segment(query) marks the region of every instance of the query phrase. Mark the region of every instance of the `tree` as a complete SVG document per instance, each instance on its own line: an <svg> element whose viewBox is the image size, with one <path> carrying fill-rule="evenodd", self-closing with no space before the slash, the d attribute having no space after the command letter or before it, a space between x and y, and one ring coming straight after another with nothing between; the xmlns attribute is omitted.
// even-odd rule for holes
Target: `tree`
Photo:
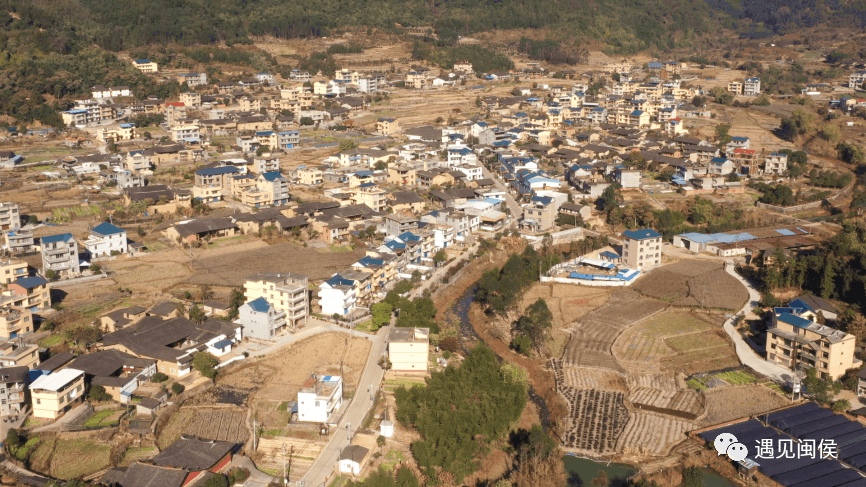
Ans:
<svg viewBox="0 0 866 487"><path fill-rule="evenodd" d="M161 372L155 372L151 378L152 381L156 383L160 383L164 382L168 380L168 376L165 374Z"/></svg>
<svg viewBox="0 0 866 487"><path fill-rule="evenodd" d="M228 478L224 475L216 473L205 482L204 487L229 487Z"/></svg>
<svg viewBox="0 0 866 487"><path fill-rule="evenodd" d="M102 267L96 264L91 264L89 268L92 274L97 275L102 273L101 268Z"/></svg>
<svg viewBox="0 0 866 487"><path fill-rule="evenodd" d="M529 306L525 311L523 316L518 320L517 329L531 339L535 348L540 349L548 332L552 326L553 316L544 299L539 298L536 302Z"/></svg>
<svg viewBox="0 0 866 487"><path fill-rule="evenodd" d="M443 263L447 261L447 253L443 250L445 249L441 249L435 253L433 257L433 262L438 266Z"/></svg>
<svg viewBox="0 0 866 487"><path fill-rule="evenodd" d="M516 352L526 356L530 356L533 342L528 336L521 334L514 337L512 341L511 348L515 350Z"/></svg>
<svg viewBox="0 0 866 487"><path fill-rule="evenodd" d="M824 379L818 377L816 369L812 368L808 368L806 372L806 378L804 378L802 382L809 394L810 394L819 402L823 404L829 404L832 400L834 387L832 381Z"/></svg>
<svg viewBox="0 0 866 487"><path fill-rule="evenodd" d="M310 126L315 124L315 121L310 117L302 117L299 122L301 126Z"/></svg>
<svg viewBox="0 0 866 487"><path fill-rule="evenodd" d="M205 312L202 307L196 304L189 310L189 319L195 323L200 324L207 320L207 316Z"/></svg>
<svg viewBox="0 0 866 487"><path fill-rule="evenodd" d="M111 395L107 393L104 387L100 385L91 385L88 391L88 394L91 400L99 402L103 401L107 401L112 399Z"/></svg>
<svg viewBox="0 0 866 487"><path fill-rule="evenodd" d="M193 357L192 366L197 370L205 377L212 379L215 377L216 373L215 366L219 364L219 360L213 355L207 352L198 352Z"/></svg>
<svg viewBox="0 0 866 487"><path fill-rule="evenodd" d="M596 203L600 210L609 212L613 209L619 206L620 202L622 201L622 197L617 190L617 188L614 184L610 184L603 192Z"/></svg>
<svg viewBox="0 0 866 487"><path fill-rule="evenodd" d="M718 124L715 129L716 138L720 145L724 145L731 141L731 137L729 134L730 125Z"/></svg>
<svg viewBox="0 0 866 487"><path fill-rule="evenodd" d="M239 307L245 303L245 297L244 293L243 288L233 288L230 293L229 308L229 319L232 320L236 319L238 315L238 311Z"/></svg>
<svg viewBox="0 0 866 487"><path fill-rule="evenodd" d="M261 156L265 153L269 153L271 148L267 145L261 145L257 148L256 152L256 156Z"/></svg>
<svg viewBox="0 0 866 487"><path fill-rule="evenodd" d="M45 272L45 277L49 280L53 281L54 280L58 277L56 271L50 269Z"/></svg>
<svg viewBox="0 0 866 487"><path fill-rule="evenodd" d="M380 171L388 169L388 162L379 160L375 163L374 168L375 170Z"/></svg>
<svg viewBox="0 0 866 487"><path fill-rule="evenodd" d="M866 163L866 153L863 148L851 142L840 142L836 147L839 159L847 163L860 165Z"/></svg>
<svg viewBox="0 0 866 487"><path fill-rule="evenodd" d="M610 487L610 482L609 478L607 474L604 470L598 470L597 475L589 484L593 487Z"/></svg>
<svg viewBox="0 0 866 487"><path fill-rule="evenodd" d="M97 342L102 336L101 330L93 326L84 325L74 329L71 334L73 340L76 345L86 347L93 343Z"/></svg>
<svg viewBox="0 0 866 487"><path fill-rule="evenodd" d="M393 310L392 305L386 302L382 302L371 305L372 320L376 329L380 328L389 324L392 316Z"/></svg>
<svg viewBox="0 0 866 487"><path fill-rule="evenodd" d="M833 403L832 410L839 412L845 412L851 408L850 402L846 399L841 399Z"/></svg>
<svg viewBox="0 0 866 487"><path fill-rule="evenodd" d="M20 445L21 439L18 430L14 428L10 428L7 433L5 444L12 449L16 448Z"/></svg>
<svg viewBox="0 0 866 487"><path fill-rule="evenodd" d="M214 294L210 285L202 284L199 288L197 294L197 298L198 302L202 303L212 298Z"/></svg>
<svg viewBox="0 0 866 487"><path fill-rule="evenodd" d="M703 471L698 467L688 467L683 472L683 481L680 487L704 487L703 475Z"/></svg>
<svg viewBox="0 0 866 487"><path fill-rule="evenodd" d="M176 395L183 393L185 389L184 385L177 382L174 382L171 387L172 392Z"/></svg>
<svg viewBox="0 0 866 487"><path fill-rule="evenodd" d="M339 146L339 151L346 151L354 149L358 147L358 145L354 139L349 138L345 138L340 141Z"/></svg>

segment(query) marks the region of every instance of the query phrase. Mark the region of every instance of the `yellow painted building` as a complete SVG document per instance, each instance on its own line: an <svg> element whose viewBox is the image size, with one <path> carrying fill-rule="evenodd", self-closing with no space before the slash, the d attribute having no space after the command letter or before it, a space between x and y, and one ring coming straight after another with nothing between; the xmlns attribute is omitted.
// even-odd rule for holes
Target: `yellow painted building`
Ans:
<svg viewBox="0 0 866 487"><path fill-rule="evenodd" d="M57 371L49 375L40 376L30 385L31 401L34 418L56 419L81 401L84 395L84 371L69 368Z"/></svg>
<svg viewBox="0 0 866 487"><path fill-rule="evenodd" d="M398 328L394 327L389 334L388 342L388 353L392 366L392 370L400 372L427 372L429 349L429 328Z"/></svg>
<svg viewBox="0 0 866 487"><path fill-rule="evenodd" d="M819 377L838 381L847 370L860 367L863 363L855 357L856 337L852 335L789 313L781 313L774 318L773 327L768 330L766 344L767 360L794 369L800 366L812 367L816 369Z"/></svg>
<svg viewBox="0 0 866 487"><path fill-rule="evenodd" d="M22 260L13 258L4 261L0 261L0 278L3 284L8 284L13 282L20 277L28 276L28 264Z"/></svg>

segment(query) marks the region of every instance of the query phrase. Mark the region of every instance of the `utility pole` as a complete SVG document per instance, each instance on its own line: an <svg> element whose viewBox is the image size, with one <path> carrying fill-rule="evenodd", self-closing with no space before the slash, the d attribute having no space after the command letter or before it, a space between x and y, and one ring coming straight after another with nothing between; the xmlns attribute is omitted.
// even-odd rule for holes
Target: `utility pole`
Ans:
<svg viewBox="0 0 866 487"><path fill-rule="evenodd" d="M257 424L255 416L253 419L253 451L257 451L257 441L256 437L257 429Z"/></svg>

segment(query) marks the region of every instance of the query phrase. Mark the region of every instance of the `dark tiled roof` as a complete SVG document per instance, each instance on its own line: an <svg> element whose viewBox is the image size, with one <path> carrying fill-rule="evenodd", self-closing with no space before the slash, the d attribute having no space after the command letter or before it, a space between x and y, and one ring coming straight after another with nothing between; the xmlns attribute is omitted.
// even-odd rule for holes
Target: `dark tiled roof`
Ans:
<svg viewBox="0 0 866 487"><path fill-rule="evenodd" d="M67 351L65 351L53 356L47 360L42 362L36 367L40 370L54 371L65 365L75 358L73 354Z"/></svg>
<svg viewBox="0 0 866 487"><path fill-rule="evenodd" d="M197 220L184 224L175 225L176 230L181 237L188 237L188 236L234 228L238 228L236 224L227 218L216 218L212 219L207 219Z"/></svg>
<svg viewBox="0 0 866 487"><path fill-rule="evenodd" d="M96 377L104 377L113 375L125 366L138 367L145 367L152 364L153 360L138 358L132 355L116 350L105 350L79 356L75 358L69 366L76 369L84 371L88 375Z"/></svg>
<svg viewBox="0 0 866 487"><path fill-rule="evenodd" d="M234 449L235 443L228 442L205 440L189 436L182 436L153 459L153 463L157 465L191 470L193 471L209 469L217 464L223 457Z"/></svg>

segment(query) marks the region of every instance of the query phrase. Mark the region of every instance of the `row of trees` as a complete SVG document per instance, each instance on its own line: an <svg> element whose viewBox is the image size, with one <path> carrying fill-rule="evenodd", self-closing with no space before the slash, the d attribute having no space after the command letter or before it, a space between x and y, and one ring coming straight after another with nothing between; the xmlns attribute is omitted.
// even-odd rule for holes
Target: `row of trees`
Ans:
<svg viewBox="0 0 866 487"><path fill-rule="evenodd" d="M539 254L533 247L527 246L523 253L511 255L501 269L494 268L485 272L479 282L475 297L477 301L489 307L493 312L502 313L515 304L517 299L524 288L539 280L541 275L555 265L561 262L561 256L551 252L547 252L543 255Z"/></svg>

